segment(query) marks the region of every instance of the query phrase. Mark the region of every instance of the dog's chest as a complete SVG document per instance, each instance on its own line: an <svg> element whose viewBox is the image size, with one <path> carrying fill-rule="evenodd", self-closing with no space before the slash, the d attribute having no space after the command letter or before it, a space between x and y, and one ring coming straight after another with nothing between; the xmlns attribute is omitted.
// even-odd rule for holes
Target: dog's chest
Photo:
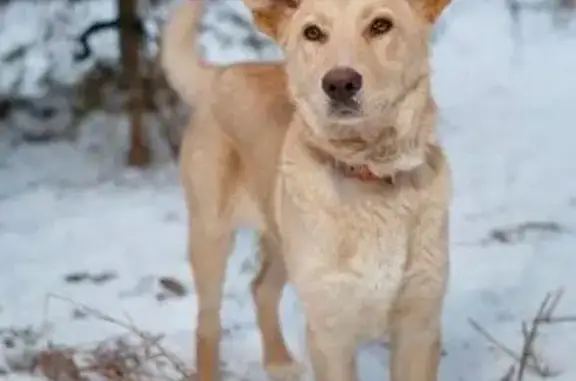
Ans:
<svg viewBox="0 0 576 381"><path fill-rule="evenodd" d="M350 329L363 336L378 336L384 333L387 315L401 285L408 252L408 221L410 214L404 195L392 193L386 194L358 193L356 197L344 197L329 179L318 178L313 186L286 179L285 184L284 207L279 215L284 245L286 264L291 278L309 315L316 315L320 321L339 329Z"/></svg>

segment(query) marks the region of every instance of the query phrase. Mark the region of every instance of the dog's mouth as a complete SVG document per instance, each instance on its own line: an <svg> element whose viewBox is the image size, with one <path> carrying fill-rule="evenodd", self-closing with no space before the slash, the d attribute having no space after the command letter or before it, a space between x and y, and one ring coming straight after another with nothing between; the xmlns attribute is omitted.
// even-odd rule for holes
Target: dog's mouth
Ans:
<svg viewBox="0 0 576 381"><path fill-rule="evenodd" d="M362 116L361 108L360 104L356 101L351 99L346 101L331 101L328 105L328 116L333 119L345 120L349 120L356 119Z"/></svg>

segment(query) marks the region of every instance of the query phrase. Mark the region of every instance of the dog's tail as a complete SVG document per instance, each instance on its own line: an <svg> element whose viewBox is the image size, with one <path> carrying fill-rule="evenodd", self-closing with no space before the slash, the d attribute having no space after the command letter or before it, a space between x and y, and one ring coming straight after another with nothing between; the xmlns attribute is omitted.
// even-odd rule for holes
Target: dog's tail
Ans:
<svg viewBox="0 0 576 381"><path fill-rule="evenodd" d="M197 39L199 23L202 17L205 0L186 0L172 11L163 29L161 38L160 61L164 73L169 84L186 104L192 106L210 84L215 73L215 68L207 64L197 53Z"/></svg>

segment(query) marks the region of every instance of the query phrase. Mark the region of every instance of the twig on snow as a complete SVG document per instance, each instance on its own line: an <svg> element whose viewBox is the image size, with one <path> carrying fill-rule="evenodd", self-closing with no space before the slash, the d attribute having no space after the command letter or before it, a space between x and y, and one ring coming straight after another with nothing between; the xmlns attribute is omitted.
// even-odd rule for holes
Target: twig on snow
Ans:
<svg viewBox="0 0 576 381"><path fill-rule="evenodd" d="M556 291L547 293L544 299L541 303L535 316L531 320L529 325L526 321L522 321L522 333L524 338L522 347L519 354L499 341L477 322L469 317L470 325L489 341L514 360L517 364L518 368L512 365L500 381L522 381L527 370L543 378L547 378L557 376L559 372L553 370L536 355L534 347L539 334L540 327L544 324L572 323L576 322L576 316L553 316L563 295L563 290L560 289Z"/></svg>
<svg viewBox="0 0 576 381"><path fill-rule="evenodd" d="M118 326L135 335L146 345L144 349L146 359L157 357L165 358L172 366L182 380L190 380L190 375L185 366L175 354L163 347L159 342L164 336L154 336L137 328L128 316L128 323L114 318L98 310L66 297L54 294L48 294L45 306L45 318L46 318L49 300L54 299L66 302L83 311L87 316L91 316L102 321ZM102 348L96 350L96 359L110 354ZM152 354L151 348L154 348L158 353Z"/></svg>

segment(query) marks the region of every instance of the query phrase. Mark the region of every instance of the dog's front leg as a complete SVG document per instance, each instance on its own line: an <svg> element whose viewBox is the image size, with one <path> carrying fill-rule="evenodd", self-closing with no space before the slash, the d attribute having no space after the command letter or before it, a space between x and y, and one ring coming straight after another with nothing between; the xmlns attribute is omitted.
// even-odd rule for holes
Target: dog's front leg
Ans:
<svg viewBox="0 0 576 381"><path fill-rule="evenodd" d="M391 336L391 381L436 381L440 357L440 350L441 334L439 322L432 321L424 315L436 310L431 304L435 303L418 301L421 306L413 308L405 314L393 329ZM428 307L424 305L430 303Z"/></svg>
<svg viewBox="0 0 576 381"><path fill-rule="evenodd" d="M220 309L222 301L222 294L226 264L232 241L231 231L225 231L221 233L215 233L205 228L204 219L198 218L189 230L189 253L197 296L198 304L196 338L196 356L197 374L196 381L220 381L220 351L221 329Z"/></svg>
<svg viewBox="0 0 576 381"><path fill-rule="evenodd" d="M307 343L314 374L315 381L356 381L355 347L349 343L345 341L345 335L341 332L318 330L308 327L307 332Z"/></svg>
<svg viewBox="0 0 576 381"><path fill-rule="evenodd" d="M397 299L391 315L391 381L437 381L441 352L441 314L446 282L448 263L448 256L447 212L436 208L424 212L420 217L411 240L409 255L403 287Z"/></svg>

